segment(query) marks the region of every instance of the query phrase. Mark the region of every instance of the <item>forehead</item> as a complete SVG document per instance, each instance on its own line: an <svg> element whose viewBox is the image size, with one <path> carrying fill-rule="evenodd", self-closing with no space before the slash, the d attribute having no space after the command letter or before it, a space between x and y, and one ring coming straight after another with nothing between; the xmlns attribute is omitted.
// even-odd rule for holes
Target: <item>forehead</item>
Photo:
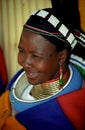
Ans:
<svg viewBox="0 0 85 130"><path fill-rule="evenodd" d="M23 30L21 35L20 44L20 45L24 47L27 46L29 49L30 47L41 50L44 49L49 49L47 50L51 49L49 50L55 50L56 46L49 41L39 34L29 31L25 30Z"/></svg>

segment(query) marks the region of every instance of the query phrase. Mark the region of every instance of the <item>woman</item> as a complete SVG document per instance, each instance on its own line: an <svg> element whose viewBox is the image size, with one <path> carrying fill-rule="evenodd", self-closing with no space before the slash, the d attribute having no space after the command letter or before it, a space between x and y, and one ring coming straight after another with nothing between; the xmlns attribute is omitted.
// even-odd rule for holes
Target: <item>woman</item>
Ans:
<svg viewBox="0 0 85 130"><path fill-rule="evenodd" d="M57 18L56 18L52 9L41 9L43 10L38 10L33 13L27 21L23 28L23 29L18 47L19 48L18 59L19 64L23 67L13 78L10 82L8 86L8 90L1 96L0 107L0 122L1 122L0 126L1 130L13 130L17 129L26 130L26 129L31 130L49 130L47 129L56 130L73 130L75 129L80 130L84 130L85 128L84 124L85 120L85 102L84 104L85 92L83 78L80 73L75 67L74 65L69 62L71 51L76 47L77 41L74 36L64 24Z"/></svg>

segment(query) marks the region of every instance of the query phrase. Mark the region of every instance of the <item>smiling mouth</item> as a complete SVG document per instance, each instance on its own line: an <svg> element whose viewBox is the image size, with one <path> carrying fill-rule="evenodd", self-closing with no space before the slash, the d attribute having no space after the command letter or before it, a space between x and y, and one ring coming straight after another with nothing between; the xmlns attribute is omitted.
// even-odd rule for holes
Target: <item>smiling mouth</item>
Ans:
<svg viewBox="0 0 85 130"><path fill-rule="evenodd" d="M26 73L26 75L28 79L32 79L36 78L39 74L34 72L30 73Z"/></svg>

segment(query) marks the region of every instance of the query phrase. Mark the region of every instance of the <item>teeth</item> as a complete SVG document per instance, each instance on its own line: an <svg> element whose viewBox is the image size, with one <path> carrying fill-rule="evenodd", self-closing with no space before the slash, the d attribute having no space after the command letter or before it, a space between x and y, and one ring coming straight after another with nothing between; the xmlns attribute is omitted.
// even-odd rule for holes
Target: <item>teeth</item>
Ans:
<svg viewBox="0 0 85 130"><path fill-rule="evenodd" d="M28 73L27 76L29 78L34 78L39 74L35 73Z"/></svg>
<svg viewBox="0 0 85 130"><path fill-rule="evenodd" d="M34 74L32 73L28 74L31 76Z"/></svg>

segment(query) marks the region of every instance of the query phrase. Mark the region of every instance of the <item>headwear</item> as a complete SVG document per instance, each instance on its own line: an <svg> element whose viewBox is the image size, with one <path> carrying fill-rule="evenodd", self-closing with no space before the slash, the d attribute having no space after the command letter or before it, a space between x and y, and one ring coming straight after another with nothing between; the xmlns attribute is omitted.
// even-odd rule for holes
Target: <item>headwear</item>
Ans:
<svg viewBox="0 0 85 130"><path fill-rule="evenodd" d="M27 30L37 33L41 35L51 42L52 43L57 46L58 46L59 50L67 49L68 51L72 48L70 60L70 62L74 64L78 69L84 78L85 80L85 54L84 56L85 52L85 34L83 33L82 33L74 28L74 33L73 30L71 34L70 29L71 31L70 27L69 30L64 23L63 25L63 23L60 19L56 17L56 11L55 13L54 9L50 8L46 8L46 9L37 10L33 13L32 14L24 26L24 29Z"/></svg>
<svg viewBox="0 0 85 130"><path fill-rule="evenodd" d="M73 49L77 42L77 40L76 40L74 35L70 32L68 28L62 23L61 22L55 15L52 8L47 8L49 9L44 9L38 10L33 13L32 14L24 26L24 29L29 30L42 35L43 36L48 40L50 41L57 46L57 45L61 44L61 46L66 47L64 46L69 46Z"/></svg>
<svg viewBox="0 0 85 130"><path fill-rule="evenodd" d="M77 43L73 50L72 50L70 58L70 62L73 63L80 72L84 79L85 79L85 33L78 31L80 30L75 29L74 32L74 34L77 40Z"/></svg>

